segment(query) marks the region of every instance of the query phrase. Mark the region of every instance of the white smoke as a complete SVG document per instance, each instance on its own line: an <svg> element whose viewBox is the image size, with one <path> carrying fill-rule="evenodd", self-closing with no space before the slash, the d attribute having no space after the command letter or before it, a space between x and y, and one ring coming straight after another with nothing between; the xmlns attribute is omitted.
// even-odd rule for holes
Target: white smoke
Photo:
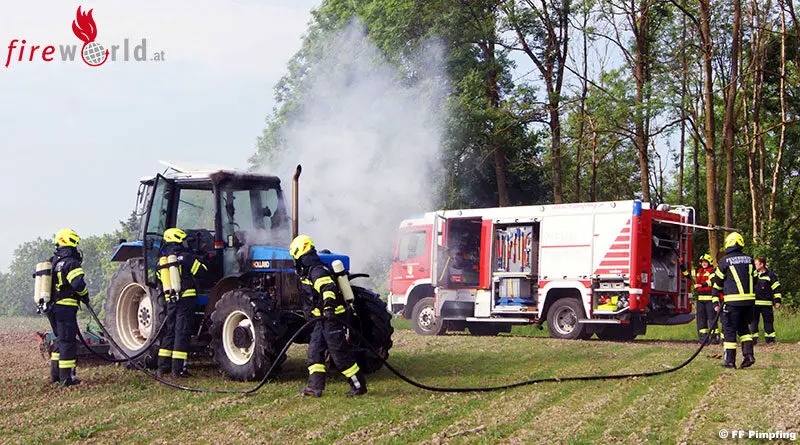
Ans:
<svg viewBox="0 0 800 445"><path fill-rule="evenodd" d="M401 70L389 63L380 50L369 41L361 24L355 21L324 42L324 56L308 73L309 91L299 113L292 116L282 132L287 146L270 165L260 166L262 172L280 175L288 198L294 166L301 164L304 170L300 178L300 232L312 236L319 250L324 248L351 256L351 268L356 271L378 258L387 258L393 248L399 222L410 215L431 210L441 170L440 154L444 131L444 101L449 90L443 68L443 53L440 45L431 44L419 54L404 61Z"/></svg>

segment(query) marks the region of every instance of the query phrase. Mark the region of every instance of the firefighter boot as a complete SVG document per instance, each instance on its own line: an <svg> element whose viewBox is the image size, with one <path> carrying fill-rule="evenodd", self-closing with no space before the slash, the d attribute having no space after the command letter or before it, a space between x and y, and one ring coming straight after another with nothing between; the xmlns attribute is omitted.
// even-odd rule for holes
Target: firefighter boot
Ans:
<svg viewBox="0 0 800 445"><path fill-rule="evenodd" d="M59 368L59 376L60 384L65 387L70 386L77 385L81 383L80 379L75 378L75 368Z"/></svg>
<svg viewBox="0 0 800 445"><path fill-rule="evenodd" d="M171 357L159 356L158 359L158 365L157 374L161 376L166 376L164 375L170 374L172 367L172 361Z"/></svg>
<svg viewBox="0 0 800 445"><path fill-rule="evenodd" d="M362 372L359 371L354 375L348 378L348 382L351 388L346 394L348 396L358 396L363 395L367 393L367 385L366 380Z"/></svg>
<svg viewBox="0 0 800 445"><path fill-rule="evenodd" d="M735 362L736 354L736 349L724 349L724 361L722 366L726 368L736 368Z"/></svg>
<svg viewBox="0 0 800 445"><path fill-rule="evenodd" d="M719 345L720 343L720 335L718 334L714 334L712 335L711 344L714 345Z"/></svg>
<svg viewBox="0 0 800 445"><path fill-rule="evenodd" d="M769 333L765 338L765 343L768 344L774 344L776 341L776 339L773 332L772 336L769 336Z"/></svg>
<svg viewBox="0 0 800 445"><path fill-rule="evenodd" d="M59 365L59 361L56 357L56 359L51 359L50 382L51 383L59 383L60 381Z"/></svg>
<svg viewBox="0 0 800 445"><path fill-rule="evenodd" d="M753 347L753 342L749 341L744 341L746 342L742 342L742 350L744 358L741 364L740 363L740 368L746 368L751 366L755 363Z"/></svg>
<svg viewBox="0 0 800 445"><path fill-rule="evenodd" d="M325 386L325 372L313 372L309 377L307 386L301 389L300 392L302 395L307 396L322 397Z"/></svg>
<svg viewBox="0 0 800 445"><path fill-rule="evenodd" d="M186 369L186 359L178 359L172 358L171 375L174 378L185 378L191 376Z"/></svg>

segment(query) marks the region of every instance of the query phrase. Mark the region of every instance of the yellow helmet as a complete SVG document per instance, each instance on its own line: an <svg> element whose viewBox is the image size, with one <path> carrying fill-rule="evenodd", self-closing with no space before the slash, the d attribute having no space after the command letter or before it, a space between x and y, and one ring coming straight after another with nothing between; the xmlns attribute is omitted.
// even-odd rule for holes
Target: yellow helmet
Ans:
<svg viewBox="0 0 800 445"><path fill-rule="evenodd" d="M76 247L80 239L76 232L74 230L67 228L58 231L55 236L54 240L54 244L58 246L67 247Z"/></svg>
<svg viewBox="0 0 800 445"><path fill-rule="evenodd" d="M738 245L741 247L744 247L744 240L741 234L737 232L733 232L727 236L725 240L725 245L724 243L726 249L733 246Z"/></svg>
<svg viewBox="0 0 800 445"><path fill-rule="evenodd" d="M292 241L289 247L289 251L293 258L296 260L314 248L314 244L310 237L306 235L299 235Z"/></svg>
<svg viewBox="0 0 800 445"><path fill-rule="evenodd" d="M164 233L164 238L165 242L170 242L179 243L183 242L187 235L183 230L176 228L169 228Z"/></svg>
<svg viewBox="0 0 800 445"><path fill-rule="evenodd" d="M713 258L710 254L706 253L700 257L700 261L707 261L710 265L713 264Z"/></svg>

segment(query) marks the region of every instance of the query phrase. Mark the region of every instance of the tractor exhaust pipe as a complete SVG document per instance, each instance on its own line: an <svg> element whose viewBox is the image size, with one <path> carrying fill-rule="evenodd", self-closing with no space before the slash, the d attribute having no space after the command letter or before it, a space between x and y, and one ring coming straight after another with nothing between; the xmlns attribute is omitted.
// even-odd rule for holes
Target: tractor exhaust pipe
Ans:
<svg viewBox="0 0 800 445"><path fill-rule="evenodd" d="M297 165L293 178L292 203L292 239L296 238L299 233L298 225L299 219L299 211L298 207L299 199L299 179L302 169L301 165Z"/></svg>

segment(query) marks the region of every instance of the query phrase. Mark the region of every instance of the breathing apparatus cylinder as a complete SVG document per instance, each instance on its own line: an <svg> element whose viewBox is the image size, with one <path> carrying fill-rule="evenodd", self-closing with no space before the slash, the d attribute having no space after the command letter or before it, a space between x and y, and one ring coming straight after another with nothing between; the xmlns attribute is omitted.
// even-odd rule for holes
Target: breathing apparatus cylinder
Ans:
<svg viewBox="0 0 800 445"><path fill-rule="evenodd" d="M34 301L38 308L42 308L49 302L51 297L52 277L52 264L49 262L38 262L35 267L34 280L35 278L34 289Z"/></svg>
<svg viewBox="0 0 800 445"><path fill-rule="evenodd" d="M181 282L179 266L178 261L176 255L169 255L167 258L169 266L169 272L170 282L172 290L175 295L179 295L182 289Z"/></svg>
<svg viewBox="0 0 800 445"><path fill-rule="evenodd" d="M168 262L167 257L163 256L159 258L159 277L162 287L164 294L168 296L172 294L172 289L169 271L165 266Z"/></svg>
<svg viewBox="0 0 800 445"><path fill-rule="evenodd" d="M354 294L351 286L350 285L347 272L344 267L343 262L339 260L335 260L331 263L337 283L344 298L348 302L352 302L354 299Z"/></svg>
<svg viewBox="0 0 800 445"><path fill-rule="evenodd" d="M164 292L167 297L180 295L181 289L181 281L178 261L176 255L170 255L168 256L163 256L159 258L159 278Z"/></svg>

